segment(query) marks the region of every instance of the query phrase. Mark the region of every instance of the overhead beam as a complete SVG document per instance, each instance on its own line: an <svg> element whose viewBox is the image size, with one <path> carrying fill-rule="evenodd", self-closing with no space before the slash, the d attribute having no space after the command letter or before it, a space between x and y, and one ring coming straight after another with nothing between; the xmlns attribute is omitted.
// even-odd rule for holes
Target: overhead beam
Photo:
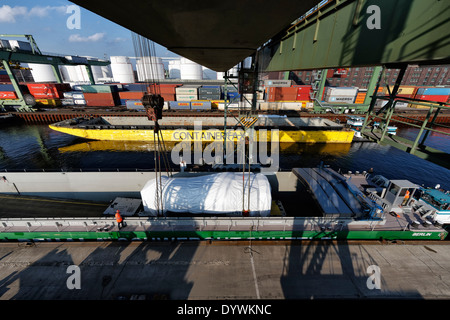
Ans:
<svg viewBox="0 0 450 320"><path fill-rule="evenodd" d="M450 28L450 1L394 0L331 0L325 5L295 25L286 29L280 36L267 45L261 53L266 56L266 71L304 70L328 68L382 65L395 63L426 64L437 64L450 63L450 39L448 35Z"/></svg>
<svg viewBox="0 0 450 320"><path fill-rule="evenodd" d="M223 72L228 70L256 52L259 47L290 25L295 20L319 2L319 0L279 0L275 1L259 0L236 0L218 1L204 0L190 1L168 0L163 1L121 0L72 0L72 2L85 8L163 46L171 51L196 62L213 70Z"/></svg>
<svg viewBox="0 0 450 320"><path fill-rule="evenodd" d="M69 60L63 57L57 56L47 55L43 55L24 52L16 52L8 50L0 50L0 60L5 60L11 62L35 63L39 64L66 65L88 65L105 66L110 65L110 61L104 60L87 60L87 63L77 63Z"/></svg>

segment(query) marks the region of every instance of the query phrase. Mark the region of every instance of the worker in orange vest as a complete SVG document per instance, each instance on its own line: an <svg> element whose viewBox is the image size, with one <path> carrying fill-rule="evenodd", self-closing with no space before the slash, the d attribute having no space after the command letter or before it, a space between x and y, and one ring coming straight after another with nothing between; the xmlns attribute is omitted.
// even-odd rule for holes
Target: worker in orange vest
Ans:
<svg viewBox="0 0 450 320"><path fill-rule="evenodd" d="M121 211L117 210L115 216L116 221L118 225L119 231L123 226L123 219L121 215L120 216L120 212Z"/></svg>
<svg viewBox="0 0 450 320"><path fill-rule="evenodd" d="M402 204L402 206L405 206L407 204L410 197L410 192L411 191L407 190L405 195L404 200Z"/></svg>

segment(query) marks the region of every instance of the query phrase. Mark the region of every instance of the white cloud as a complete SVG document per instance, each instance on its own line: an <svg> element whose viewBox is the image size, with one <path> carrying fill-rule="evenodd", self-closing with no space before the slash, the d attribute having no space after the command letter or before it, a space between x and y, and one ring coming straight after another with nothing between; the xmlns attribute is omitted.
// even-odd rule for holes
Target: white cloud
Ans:
<svg viewBox="0 0 450 320"><path fill-rule="evenodd" d="M49 6L43 7L37 6L32 8L31 8L28 13L29 16L34 16L43 17L47 16L52 13L66 13L66 10L67 6Z"/></svg>
<svg viewBox="0 0 450 320"><path fill-rule="evenodd" d="M114 43L118 43L127 41L127 39L119 37L117 37L114 39L113 40Z"/></svg>
<svg viewBox="0 0 450 320"><path fill-rule="evenodd" d="M16 17L21 16L23 16L27 14L27 8L23 6L19 6L11 7L7 5L4 5L0 7L0 23L2 23L7 22L12 23L16 22Z"/></svg>
<svg viewBox="0 0 450 320"><path fill-rule="evenodd" d="M90 36L84 37L83 37L78 34L74 34L69 37L69 42L95 42L99 41L103 39L105 35L105 33L96 33Z"/></svg>
<svg viewBox="0 0 450 320"><path fill-rule="evenodd" d="M12 7L8 5L4 5L0 7L0 23L8 22L9 23L13 23L17 21L16 18L23 17L44 17L48 16L53 13L65 14L67 6L44 6L46 7L36 6L29 9L24 6L16 6Z"/></svg>

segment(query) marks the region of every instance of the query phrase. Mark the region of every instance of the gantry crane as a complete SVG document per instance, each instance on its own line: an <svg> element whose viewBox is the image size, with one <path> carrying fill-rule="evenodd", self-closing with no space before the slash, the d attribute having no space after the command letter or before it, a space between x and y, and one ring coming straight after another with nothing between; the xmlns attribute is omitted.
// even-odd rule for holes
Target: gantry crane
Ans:
<svg viewBox="0 0 450 320"><path fill-rule="evenodd" d="M31 112L36 102L33 96L23 91L12 70L12 65L20 65L20 63L26 63L49 64L52 68L58 83L62 83L63 82L61 74L59 70L59 65L85 65L89 78L92 84L95 83L92 71L91 66L95 65L100 66L105 66L110 64L110 61L104 60L93 60L87 59L82 62L76 62L63 56L51 55L42 53L32 35L8 34L0 34L0 38L20 38L22 37L27 39L29 44L30 44L31 50L22 50L18 48L14 48L0 47L0 60L11 81L17 96L17 99L0 100L0 106L10 105L19 106L18 110Z"/></svg>

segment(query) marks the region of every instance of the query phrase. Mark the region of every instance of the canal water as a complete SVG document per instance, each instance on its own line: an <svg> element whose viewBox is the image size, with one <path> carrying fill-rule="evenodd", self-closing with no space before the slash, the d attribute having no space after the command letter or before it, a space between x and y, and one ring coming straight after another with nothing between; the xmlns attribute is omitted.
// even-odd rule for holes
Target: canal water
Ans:
<svg viewBox="0 0 450 320"><path fill-rule="evenodd" d="M114 170L146 169L150 170L154 168L154 148L151 143L143 142L120 142L90 141L51 130L47 125L18 124L0 127L0 171L17 171L56 170L60 171L99 170L105 171ZM375 172L392 179L406 179L417 184L432 187L439 183L443 189L450 190L450 170L437 165L392 147L384 146L369 142L355 142L351 144L320 144L313 146L297 145L280 145L279 165L284 171L296 167L313 167L318 165L322 162L336 170L347 171L363 171L372 168ZM450 136L432 132L428 138L426 145L450 153ZM398 135L413 140L417 133L416 128L399 128Z"/></svg>

